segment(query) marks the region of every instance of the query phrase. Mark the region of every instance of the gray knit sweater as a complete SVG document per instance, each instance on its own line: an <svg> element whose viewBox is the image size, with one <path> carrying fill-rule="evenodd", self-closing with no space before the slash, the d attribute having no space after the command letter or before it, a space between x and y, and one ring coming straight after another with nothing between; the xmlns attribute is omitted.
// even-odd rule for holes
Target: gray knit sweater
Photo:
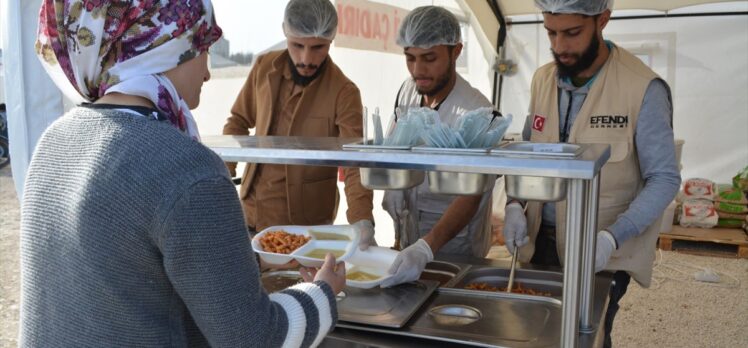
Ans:
<svg viewBox="0 0 748 348"><path fill-rule="evenodd" d="M196 346L235 347L245 346L264 347L317 345L336 323L336 304L331 288L324 282L304 283L268 296L261 287L258 266L253 256L236 191L220 158L204 146L184 135L167 123L111 109L76 108L50 126L39 142L29 168L22 205L21 240L22 293L21 298L20 346L25 347L174 347Z"/></svg>

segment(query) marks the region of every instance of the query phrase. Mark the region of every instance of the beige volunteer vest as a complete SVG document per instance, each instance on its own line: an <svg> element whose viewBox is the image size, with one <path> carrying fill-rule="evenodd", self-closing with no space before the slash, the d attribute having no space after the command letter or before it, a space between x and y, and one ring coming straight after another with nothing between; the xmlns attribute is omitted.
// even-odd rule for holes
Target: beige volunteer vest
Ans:
<svg viewBox="0 0 748 348"><path fill-rule="evenodd" d="M603 143L611 145L611 156L601 173L601 177L597 231L612 225L621 213L625 211L644 185L640 172L634 137L638 116L646 90L651 81L659 77L636 57L622 49L613 46L608 59L599 72L570 130L569 143ZM533 78L529 117L533 118L531 142L559 142L558 90L555 63L550 63L540 68ZM650 285L653 264L655 257L655 244L659 234L660 218L651 225L641 234L625 242L614 252L606 269L627 271L644 288ZM530 202L527 211L530 241L521 251L520 260L528 262L534 252L534 244L541 222L542 202ZM564 263L565 241L566 201L556 203L557 248L560 260Z"/></svg>

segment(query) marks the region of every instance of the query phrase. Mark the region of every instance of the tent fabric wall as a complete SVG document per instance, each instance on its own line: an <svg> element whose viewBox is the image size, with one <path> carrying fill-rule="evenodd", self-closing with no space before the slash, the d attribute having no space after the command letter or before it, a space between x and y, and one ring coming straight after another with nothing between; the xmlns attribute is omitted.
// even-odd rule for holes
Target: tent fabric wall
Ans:
<svg viewBox="0 0 748 348"><path fill-rule="evenodd" d="M474 32L483 51L484 56L489 65L492 65L497 57L497 46L499 22L486 1L477 1L457 0L456 2L462 11L469 14L469 21L471 26L475 28Z"/></svg>
<svg viewBox="0 0 748 348"><path fill-rule="evenodd" d="M748 52L748 27L745 15L622 20L612 20L603 32L604 37L625 48L636 51L670 84L673 93L675 137L685 140L682 157L682 178L701 177L720 182L729 182L730 178L748 163ZM518 73L505 79L502 100L502 111L512 113L516 116L526 116L529 103L530 83L533 73L539 66L552 61L548 39L542 24L522 24L508 27L507 57L518 63ZM511 132L520 132L523 124L521 120L514 123Z"/></svg>
<svg viewBox="0 0 748 348"><path fill-rule="evenodd" d="M644 0L614 0L614 10L646 10L669 11L674 9L697 5L724 2L730 2L735 0ZM525 1L509 0L498 0L501 8L505 16L532 14L540 13L534 5L534 1L529 0Z"/></svg>
<svg viewBox="0 0 748 348"><path fill-rule="evenodd" d="M7 0L2 2L2 15L0 22L3 27L3 64L5 71L5 93L9 127L9 138L12 173L19 199L21 198L27 169L37 142L46 128L63 113L62 96L41 65L35 54L34 46L37 30L37 21L41 0Z"/></svg>

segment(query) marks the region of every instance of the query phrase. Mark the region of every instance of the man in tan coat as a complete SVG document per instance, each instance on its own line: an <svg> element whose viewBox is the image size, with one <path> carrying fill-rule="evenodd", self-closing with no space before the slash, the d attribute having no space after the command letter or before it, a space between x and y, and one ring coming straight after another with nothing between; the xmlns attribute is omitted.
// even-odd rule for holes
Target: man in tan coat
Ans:
<svg viewBox="0 0 748 348"><path fill-rule="evenodd" d="M605 347L612 346L610 334L620 299L624 296L631 278L646 288L650 284L661 215L679 189L680 177L676 164L672 124L672 107L669 86L635 56L602 37L602 31L610 19L612 0L534 0L542 11L554 61L538 69L532 81L529 115L522 138L535 142L590 143L610 144L610 158L601 171L594 272L605 270L615 272L605 322ZM522 203L510 200L507 206L504 233L507 246L511 250L518 246L520 260L543 265L557 265L564 260L566 202L550 203L528 202L524 213Z"/></svg>
<svg viewBox="0 0 748 348"><path fill-rule="evenodd" d="M291 0L286 7L283 26L287 41L287 49L268 53L258 57L245 84L236 100L222 133L233 135L247 135L253 127L257 136L362 137L362 104L359 90L333 62L328 53L337 28L337 15L334 6L327 0ZM248 163L243 175L240 196L244 210L246 222L251 231L259 231L272 225L302 225L333 224L339 200L336 181L338 168ZM348 205L347 220L358 227L362 234L361 244L373 244L372 192L361 187L358 168L345 168L345 191ZM230 173L235 176L236 163L228 163Z"/></svg>

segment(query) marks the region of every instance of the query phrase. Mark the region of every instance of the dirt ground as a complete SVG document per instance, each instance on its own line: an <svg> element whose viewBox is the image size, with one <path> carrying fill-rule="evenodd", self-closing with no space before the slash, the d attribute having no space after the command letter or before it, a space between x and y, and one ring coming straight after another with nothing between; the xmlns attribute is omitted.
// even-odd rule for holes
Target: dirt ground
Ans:
<svg viewBox="0 0 748 348"><path fill-rule="evenodd" d="M658 254L659 264L655 270L655 282L649 290L632 283L621 303L621 307L614 325L613 338L615 347L748 347L748 260L697 256L668 252ZM10 166L0 170L0 321L0 347L17 347L20 290L19 257L19 206L11 176ZM693 280L693 274L702 267L708 267L720 275L720 283L704 283Z"/></svg>
<svg viewBox="0 0 748 348"><path fill-rule="evenodd" d="M0 170L0 323L0 347L16 347L19 315L20 289L19 244L19 228L20 222L19 205L11 175L11 169L9 165Z"/></svg>

